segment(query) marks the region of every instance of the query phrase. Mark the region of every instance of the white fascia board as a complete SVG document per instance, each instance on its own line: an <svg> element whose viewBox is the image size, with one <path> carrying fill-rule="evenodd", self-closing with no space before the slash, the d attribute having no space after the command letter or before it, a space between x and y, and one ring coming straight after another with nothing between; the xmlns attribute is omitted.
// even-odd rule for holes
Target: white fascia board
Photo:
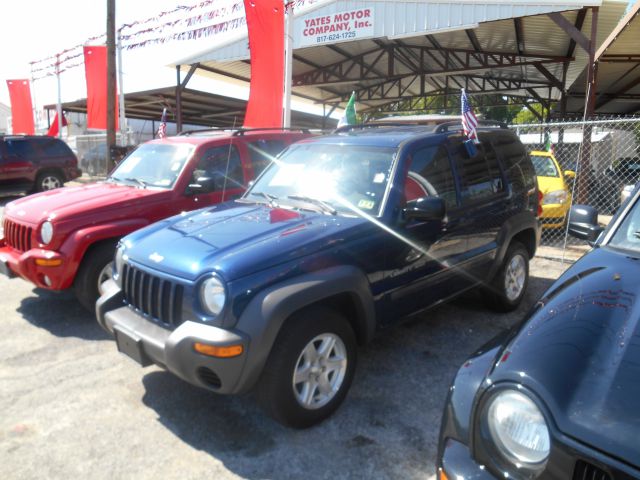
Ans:
<svg viewBox="0 0 640 480"><path fill-rule="evenodd" d="M507 2L500 0L329 0L325 2L320 1L303 8L294 16L293 37L294 49L330 43L339 43L367 38L400 38L475 28L480 23L572 10L603 5L601 0L524 0ZM174 62L170 65L183 65L211 61L225 62L250 59L246 28L241 28L235 36L220 40L215 47L209 47ZM344 30L321 31L325 25L343 28L342 24L347 23L335 20L342 13L364 11L371 10L371 25L359 29L354 27L357 19L352 19L347 27L349 32L356 31L359 36L349 38ZM315 29L310 35L309 24L314 24L320 33L315 36ZM327 23L316 26L325 19Z"/></svg>

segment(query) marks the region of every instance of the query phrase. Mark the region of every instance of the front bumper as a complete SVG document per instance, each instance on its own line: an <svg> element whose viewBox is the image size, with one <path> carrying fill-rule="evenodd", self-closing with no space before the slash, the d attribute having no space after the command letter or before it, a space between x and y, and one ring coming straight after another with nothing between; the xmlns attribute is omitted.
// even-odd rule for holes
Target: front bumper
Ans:
<svg viewBox="0 0 640 480"><path fill-rule="evenodd" d="M564 226L569 209L569 204L542 204L542 211L541 220L543 228L559 228Z"/></svg>
<svg viewBox="0 0 640 480"><path fill-rule="evenodd" d="M446 478L441 475L442 470L449 480L453 480L462 478L466 480L488 480L496 478L488 472L484 467L476 463L471 456L469 449L466 445L450 438L445 441L442 457L439 460L437 479L440 480Z"/></svg>
<svg viewBox="0 0 640 480"><path fill-rule="evenodd" d="M67 258L62 254L58 252L44 249L32 249L22 252L16 250L0 241L0 271L7 274L10 277L18 276L42 288L54 290L62 290L70 287L73 280L74 272L70 272L71 267ZM40 261L51 265L47 266L37 264Z"/></svg>
<svg viewBox="0 0 640 480"><path fill-rule="evenodd" d="M244 372L249 344L249 337L241 332L228 330L188 320L181 324L174 330L169 330L155 323L128 306L124 304L122 292L113 280L108 280L104 286L104 293L96 303L96 314L98 323L108 332L114 336L121 352L127 354L143 366L154 364L166 369L186 381L197 386L220 393L230 394L239 392L239 381ZM213 357L201 354L194 350L194 342L220 347L242 344L244 352L239 356L228 358Z"/></svg>

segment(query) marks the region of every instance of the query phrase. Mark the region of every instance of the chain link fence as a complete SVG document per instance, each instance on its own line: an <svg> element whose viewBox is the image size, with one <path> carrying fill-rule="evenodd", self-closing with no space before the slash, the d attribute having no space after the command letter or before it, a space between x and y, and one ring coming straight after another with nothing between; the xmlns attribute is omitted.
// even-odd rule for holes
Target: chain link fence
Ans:
<svg viewBox="0 0 640 480"><path fill-rule="evenodd" d="M511 125L529 151L537 173L539 186L544 195L542 220L543 226L540 254L547 257L575 259L586 250L584 243L567 235L566 220L571 204L588 204L598 209L600 224L606 225L629 193L640 179L640 117L600 119L586 122L565 122L515 125Z"/></svg>
<svg viewBox="0 0 640 480"><path fill-rule="evenodd" d="M75 145L80 168L82 169L83 173L91 177L102 177L107 175L107 143L106 134L85 134L75 136ZM123 136L118 132L116 135L116 145L118 148L118 152L123 154L135 144L130 133ZM118 161L118 154L115 161Z"/></svg>

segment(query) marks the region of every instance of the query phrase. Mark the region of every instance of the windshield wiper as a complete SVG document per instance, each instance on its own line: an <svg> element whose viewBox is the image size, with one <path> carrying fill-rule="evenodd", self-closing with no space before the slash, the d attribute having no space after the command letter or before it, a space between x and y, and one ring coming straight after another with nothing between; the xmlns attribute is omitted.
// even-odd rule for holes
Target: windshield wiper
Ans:
<svg viewBox="0 0 640 480"><path fill-rule="evenodd" d="M279 206L274 202L276 201L278 197L267 193L265 192L261 192L251 191L250 194L256 196L260 196L264 198L268 201L268 205L271 207L275 207Z"/></svg>
<svg viewBox="0 0 640 480"><path fill-rule="evenodd" d="M144 188L148 187L148 183L144 181L137 178L132 177L128 177L124 179L126 181L133 182Z"/></svg>
<svg viewBox="0 0 640 480"><path fill-rule="evenodd" d="M306 196L296 195L288 195L287 198L291 199L305 202L310 203L319 207L326 212L330 213L332 215L337 215L337 210L332 206L326 202L322 200Z"/></svg>

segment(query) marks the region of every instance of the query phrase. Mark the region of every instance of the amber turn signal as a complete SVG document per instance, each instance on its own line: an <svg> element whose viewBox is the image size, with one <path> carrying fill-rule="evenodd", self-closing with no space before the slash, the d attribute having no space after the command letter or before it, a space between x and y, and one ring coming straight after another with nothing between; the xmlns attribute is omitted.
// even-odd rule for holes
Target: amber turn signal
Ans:
<svg viewBox="0 0 640 480"><path fill-rule="evenodd" d="M243 345L217 346L209 345L198 342L195 342L193 346L195 351L204 355L215 357L223 358L227 358L239 356L243 353Z"/></svg>
<svg viewBox="0 0 640 480"><path fill-rule="evenodd" d="M441 467L438 471L439 476L438 479L439 480L448 480L448 478L446 474L442 468Z"/></svg>
<svg viewBox="0 0 640 480"><path fill-rule="evenodd" d="M48 267L58 266L62 264L62 259L58 258L51 259L41 258L37 258L35 261L36 265Z"/></svg>

